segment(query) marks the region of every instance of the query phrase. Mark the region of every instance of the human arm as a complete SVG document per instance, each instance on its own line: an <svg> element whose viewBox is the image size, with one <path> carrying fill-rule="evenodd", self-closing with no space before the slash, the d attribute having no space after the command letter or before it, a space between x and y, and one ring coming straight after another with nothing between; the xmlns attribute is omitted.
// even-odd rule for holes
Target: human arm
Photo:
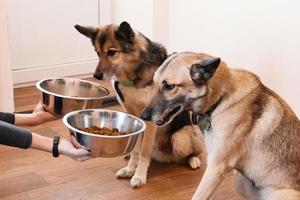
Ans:
<svg viewBox="0 0 300 200"><path fill-rule="evenodd" d="M58 117L44 110L43 106L39 103L38 103L36 107L34 109L32 113L24 114L14 114L15 119L14 124L18 126L34 126L39 125L46 122L58 119Z"/></svg>
<svg viewBox="0 0 300 200"><path fill-rule="evenodd" d="M53 145L53 138L51 138L32 133L28 130L23 128L17 127L11 124L1 121L0 122L0 144L16 147L22 148L24 149L31 148L51 153ZM89 157L90 153L86 149L76 142L72 135L71 142L61 138L58 148L59 153L65 155L74 159L82 161L91 158Z"/></svg>
<svg viewBox="0 0 300 200"><path fill-rule="evenodd" d="M61 138L58 145L58 149L59 153L74 159L75 160L81 161L86 160L90 158L90 152L84 147L77 143L77 142L73 136L71 136L71 142L65 139ZM32 142L30 148L31 148L44 151L51 153L52 153L53 143L53 138L46 137L33 133L32 134Z"/></svg>
<svg viewBox="0 0 300 200"><path fill-rule="evenodd" d="M0 112L0 121L2 121L19 126L32 126L39 125L46 122L58 119L58 117L44 110L42 105L39 103L34 109L32 113L25 113L27 114L22 113L18 114L20 113L13 114L15 113L8 113Z"/></svg>

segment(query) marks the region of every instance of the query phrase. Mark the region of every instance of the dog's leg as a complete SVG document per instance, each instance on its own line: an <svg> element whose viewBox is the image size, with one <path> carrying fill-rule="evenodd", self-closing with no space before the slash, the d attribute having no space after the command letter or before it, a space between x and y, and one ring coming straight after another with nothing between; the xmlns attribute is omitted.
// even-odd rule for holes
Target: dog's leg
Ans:
<svg viewBox="0 0 300 200"><path fill-rule="evenodd" d="M137 142L132 153L130 154L130 158L128 162L127 166L121 169L116 173L116 177L119 178L130 178L134 175L135 171L137 165L139 160L139 156L141 145L142 136L141 134L138 138Z"/></svg>
<svg viewBox="0 0 300 200"><path fill-rule="evenodd" d="M196 169L200 168L201 164L201 160L200 160L199 156L192 156L188 159L188 163L191 169Z"/></svg>
<svg viewBox="0 0 300 200"><path fill-rule="evenodd" d="M212 197L213 193L224 178L226 173L231 170L225 163L216 164L214 163L208 163L208 165L205 171L201 181L194 195L193 196L192 200L208 200Z"/></svg>
<svg viewBox="0 0 300 200"><path fill-rule="evenodd" d="M194 126L188 126L190 130L191 129L193 130L189 131L191 138L193 146L193 156L190 157L188 161L189 166L193 169L201 168L200 167L202 162L200 160L205 161L204 157L206 157L203 155L207 155L205 153L205 149L203 141L203 138L201 134L201 137L198 135L196 131L193 127Z"/></svg>
<svg viewBox="0 0 300 200"><path fill-rule="evenodd" d="M131 186L134 187L139 187L145 184L146 183L147 175L148 168L151 160L151 155L155 139L157 128L155 124L151 122L146 122L147 127L144 133L142 143L140 155L137 167L134 175L131 180Z"/></svg>
<svg viewBox="0 0 300 200"><path fill-rule="evenodd" d="M174 133L172 137L172 142L173 152L174 156L178 158L180 160L189 157L188 162L189 166L193 169L196 169L200 167L201 163L200 159L200 155L202 146L201 138L197 136L193 127L193 126L188 125L183 127Z"/></svg>
<svg viewBox="0 0 300 200"><path fill-rule="evenodd" d="M235 187L238 192L244 197L250 200L260 200L259 189L255 187L251 181L252 180L250 180L237 171L235 171L234 178Z"/></svg>

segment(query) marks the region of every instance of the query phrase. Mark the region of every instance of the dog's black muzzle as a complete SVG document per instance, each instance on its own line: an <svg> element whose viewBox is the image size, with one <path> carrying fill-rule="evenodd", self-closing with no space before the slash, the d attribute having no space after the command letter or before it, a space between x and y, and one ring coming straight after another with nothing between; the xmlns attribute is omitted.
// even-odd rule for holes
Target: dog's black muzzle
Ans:
<svg viewBox="0 0 300 200"><path fill-rule="evenodd" d="M93 77L97 79L98 80L102 80L103 78L103 72L101 72L97 67L93 75Z"/></svg>
<svg viewBox="0 0 300 200"><path fill-rule="evenodd" d="M152 115L152 108L148 107L147 106L143 112L140 117L144 120L147 121L151 121Z"/></svg>

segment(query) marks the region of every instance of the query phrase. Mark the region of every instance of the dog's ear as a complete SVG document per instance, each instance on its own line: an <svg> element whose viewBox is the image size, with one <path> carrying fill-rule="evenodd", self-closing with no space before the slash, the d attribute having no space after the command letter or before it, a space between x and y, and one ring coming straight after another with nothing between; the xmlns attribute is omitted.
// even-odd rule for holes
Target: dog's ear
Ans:
<svg viewBox="0 0 300 200"><path fill-rule="evenodd" d="M205 60L198 63L192 65L190 71L190 75L192 79L196 85L200 84L204 81L208 80L212 77L219 66L221 59L219 58L214 58L210 60Z"/></svg>
<svg viewBox="0 0 300 200"><path fill-rule="evenodd" d="M77 24L77 25L74 26L76 30L87 37L91 38L92 41L94 41L98 32L98 29L94 27L91 27L81 26Z"/></svg>
<svg viewBox="0 0 300 200"><path fill-rule="evenodd" d="M116 32L115 33L116 39L120 40L124 40L128 42L133 42L134 36L135 35L134 32L129 24L125 21L123 21L119 26Z"/></svg>

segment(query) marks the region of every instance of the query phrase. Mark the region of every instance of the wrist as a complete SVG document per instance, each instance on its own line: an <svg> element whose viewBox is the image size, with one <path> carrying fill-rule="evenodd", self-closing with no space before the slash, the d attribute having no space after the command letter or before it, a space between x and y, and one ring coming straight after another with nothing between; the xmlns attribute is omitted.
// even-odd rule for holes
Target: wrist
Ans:
<svg viewBox="0 0 300 200"><path fill-rule="evenodd" d="M32 132L32 137L31 148L32 148L45 151L48 152L52 152L53 144L53 139L48 137L43 136L33 133Z"/></svg>
<svg viewBox="0 0 300 200"><path fill-rule="evenodd" d="M65 140L62 138L60 138L58 146L58 153L64 155L66 154L65 144Z"/></svg>

